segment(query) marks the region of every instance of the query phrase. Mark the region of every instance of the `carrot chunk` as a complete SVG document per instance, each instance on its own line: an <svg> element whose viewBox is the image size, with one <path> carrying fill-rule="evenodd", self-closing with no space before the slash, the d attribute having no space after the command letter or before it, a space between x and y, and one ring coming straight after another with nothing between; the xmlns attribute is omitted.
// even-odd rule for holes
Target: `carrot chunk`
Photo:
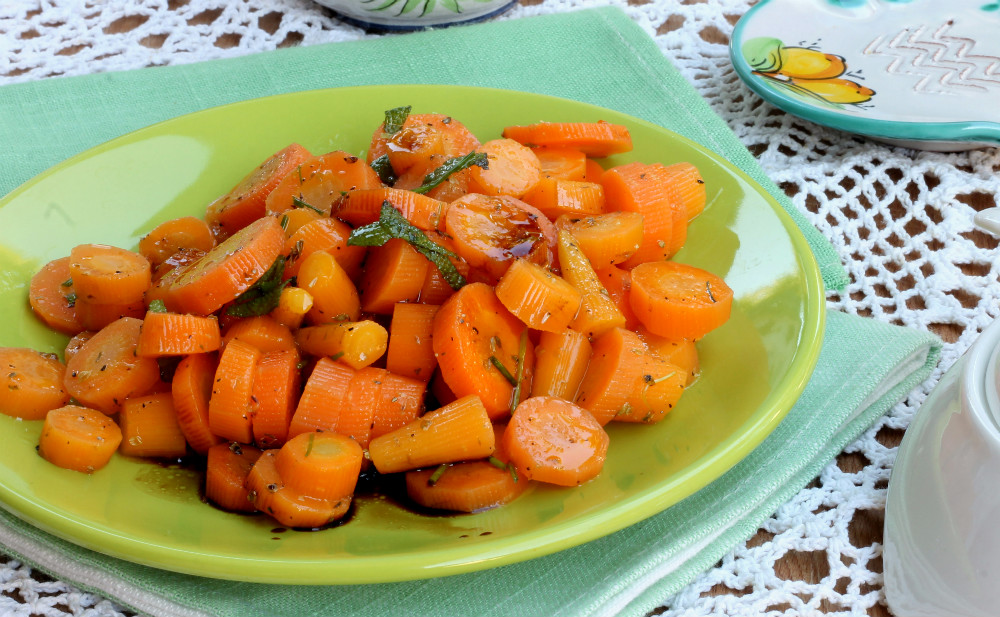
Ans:
<svg viewBox="0 0 1000 617"><path fill-rule="evenodd" d="M249 498L249 490L246 485L250 470L263 452L251 445L231 443L220 443L213 446L207 451L205 479L205 497L211 502L223 509L235 512L254 512L254 507Z"/></svg>
<svg viewBox="0 0 1000 617"><path fill-rule="evenodd" d="M119 416L119 422L122 433L121 452L126 455L144 457L179 458L187 452L186 440L177 420L177 416L170 393L166 392L127 399L123 404Z"/></svg>
<svg viewBox="0 0 1000 617"><path fill-rule="evenodd" d="M635 267L632 272L632 284L630 296L631 307L644 326L655 334L669 338L683 338L698 339L727 321L731 312L733 292L720 277L699 268L675 262L652 262Z"/></svg>
<svg viewBox="0 0 1000 617"><path fill-rule="evenodd" d="M84 329L77 317L75 307L77 297L70 270L70 257L66 256L49 262L33 275L29 284L29 303L36 316L51 328L65 334L74 335Z"/></svg>
<svg viewBox="0 0 1000 617"><path fill-rule="evenodd" d="M62 406L69 402L70 395L62 384L65 367L54 354L44 354L28 348L0 348L0 412L11 416L29 420L42 419L51 410Z"/></svg>
<svg viewBox="0 0 1000 617"><path fill-rule="evenodd" d="M222 438L212 433L209 423L209 405L219 358L216 353L190 355L182 359L176 368L170 386L178 424L188 443L196 453L205 454L212 446L222 442Z"/></svg>
<svg viewBox="0 0 1000 617"><path fill-rule="evenodd" d="M536 146L575 148L583 152L588 156L598 158L631 151L632 141L629 130L624 126L603 121L593 122L544 122L523 126L509 126L503 129L502 134L521 143Z"/></svg>
<svg viewBox="0 0 1000 617"><path fill-rule="evenodd" d="M60 467L85 473L90 473L105 466L120 444L122 437L120 429L111 418L96 410L74 405L68 405L51 411L46 415L39 441L38 450L41 456L50 462Z"/></svg>
<svg viewBox="0 0 1000 617"><path fill-rule="evenodd" d="M227 344L220 357L209 404L209 426L214 434L225 439L242 443L253 443L252 425L251 400L257 363L262 353L258 349L241 341L233 340Z"/></svg>

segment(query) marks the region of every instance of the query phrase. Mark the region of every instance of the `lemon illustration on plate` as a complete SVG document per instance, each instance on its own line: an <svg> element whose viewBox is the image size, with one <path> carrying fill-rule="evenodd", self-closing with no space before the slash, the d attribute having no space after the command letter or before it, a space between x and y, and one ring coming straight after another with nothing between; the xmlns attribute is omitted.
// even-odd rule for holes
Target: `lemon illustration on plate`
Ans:
<svg viewBox="0 0 1000 617"><path fill-rule="evenodd" d="M755 74L772 87L787 90L800 97L837 107L865 103L871 99L875 91L854 81L842 78L847 71L847 63L843 57L807 47L786 46L779 38L759 37L748 40L742 47L742 55Z"/></svg>

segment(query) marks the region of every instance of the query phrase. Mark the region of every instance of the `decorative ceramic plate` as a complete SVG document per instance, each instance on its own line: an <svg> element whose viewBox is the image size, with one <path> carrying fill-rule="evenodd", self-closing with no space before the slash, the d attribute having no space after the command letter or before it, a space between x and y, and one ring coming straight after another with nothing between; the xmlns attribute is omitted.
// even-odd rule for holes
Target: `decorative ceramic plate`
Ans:
<svg viewBox="0 0 1000 617"><path fill-rule="evenodd" d="M731 320L700 342L702 374L670 416L655 426L613 425L607 464L599 477L575 489L536 485L508 506L472 515L423 516L396 504L391 498L359 496L346 524L316 532L274 531L280 526L265 517L230 514L201 503L197 472L116 456L107 467L89 476L51 466L34 452L41 424L0 416L0 504L36 526L93 550L160 568L213 577L282 583L357 583L414 579L482 569L558 551L597 538L653 515L702 488L739 461L774 429L804 388L820 351L825 299L818 268L804 238L779 205L755 183L721 157L663 128L605 109L566 100L518 92L446 86L379 86L303 92L248 101L184 116L123 136L68 160L23 185L0 202L0 345L61 352L67 339L43 328L27 308L26 293L29 277L46 261L65 255L76 244L95 241L131 248L148 229L173 216L203 214L206 203L224 192L270 154L296 140L315 153L339 149L363 153L386 108L409 104L415 112L440 111L463 121L481 140L498 136L503 126L544 120L591 121L602 119L629 126L636 149L603 161L608 166L631 161L692 162L701 170L708 190L708 207L691 225L687 245L676 259L722 274L736 294Z"/></svg>
<svg viewBox="0 0 1000 617"><path fill-rule="evenodd" d="M385 30L406 31L445 26L484 20L504 12L517 4L516 0L314 0L333 10L341 19L358 27L375 30Z"/></svg>
<svg viewBox="0 0 1000 617"><path fill-rule="evenodd" d="M749 10L736 27L731 44L731 58L740 77L760 96L787 112L830 127L913 148L948 151L1000 145L1000 2L985 0L764 0Z"/></svg>

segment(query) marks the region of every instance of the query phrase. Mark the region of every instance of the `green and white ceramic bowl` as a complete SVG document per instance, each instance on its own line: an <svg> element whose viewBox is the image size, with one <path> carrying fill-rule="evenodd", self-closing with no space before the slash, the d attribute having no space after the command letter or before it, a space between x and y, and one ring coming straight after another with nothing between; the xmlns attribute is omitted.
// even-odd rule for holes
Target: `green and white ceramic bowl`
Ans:
<svg viewBox="0 0 1000 617"><path fill-rule="evenodd" d="M1000 2L985 0L954 0L946 3L933 0L762 0L737 23L731 45L731 58L739 76L761 97L787 112L819 124L901 146L928 150L953 151L1000 145L1000 20Z"/></svg>
<svg viewBox="0 0 1000 617"><path fill-rule="evenodd" d="M380 30L396 30L403 31L445 26L482 20L499 14L514 6L518 2L510 0L316 0L316 2L333 10L343 20L365 29Z"/></svg>

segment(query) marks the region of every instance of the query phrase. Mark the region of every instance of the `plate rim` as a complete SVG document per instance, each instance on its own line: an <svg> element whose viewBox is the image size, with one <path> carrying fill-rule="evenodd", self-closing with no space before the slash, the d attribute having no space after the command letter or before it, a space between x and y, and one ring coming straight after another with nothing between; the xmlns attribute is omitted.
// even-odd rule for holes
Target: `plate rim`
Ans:
<svg viewBox="0 0 1000 617"><path fill-rule="evenodd" d="M753 92L771 104L788 113L823 126L858 135L882 139L933 143L954 142L1000 146L1000 123L986 120L937 121L915 122L857 117L803 102L768 87L753 76L753 72L742 55L741 47L747 25L763 7L773 2L782 2L788 0L763 0L751 7L737 23L730 40L729 49L731 62L739 77Z"/></svg>
<svg viewBox="0 0 1000 617"><path fill-rule="evenodd" d="M695 468L688 467L671 484L686 482L694 476L707 474L712 477L662 506L665 494L677 489L661 486L623 512L613 507L588 515L583 529L581 520L571 520L540 531L528 531L505 541L505 548L483 555L483 549L453 548L431 554L439 557L431 562L408 557L407 575L370 575L391 559L384 556L354 557L337 569L333 565L338 559L249 559L237 556L183 550L161 544L151 545L135 538L69 518L13 493L0 482L0 506L29 524L78 546L120 559L173 572L237 581L288 584L359 584L406 581L471 572L519 562L565 550L611 534L650 517L700 491L737 464L770 435L793 406L810 379L822 348L825 319L825 289L819 265L801 230L775 196L727 158L675 131L621 111L563 97L508 89L442 84L394 84L353 86L303 90L238 101L175 116L120 135L79 152L32 177L0 199L0 209L23 192L62 170L137 134L158 128L175 120L253 104L259 101L353 90L443 89L485 92L543 98L620 116L654 131L667 133L748 184L773 210L792 243L807 293L803 301L804 315L797 348L783 384L784 394L771 402L770 411L742 433L724 453L714 453L718 446L701 457L709 459ZM275 563L296 564L300 571L291 577L276 575L271 570ZM302 576L301 568L312 565L321 566L322 572ZM75 535L53 525L56 520L78 531ZM210 557L215 565L206 568L202 562ZM174 557L168 560L159 555L165 551ZM10 502L22 503L20 509Z"/></svg>

